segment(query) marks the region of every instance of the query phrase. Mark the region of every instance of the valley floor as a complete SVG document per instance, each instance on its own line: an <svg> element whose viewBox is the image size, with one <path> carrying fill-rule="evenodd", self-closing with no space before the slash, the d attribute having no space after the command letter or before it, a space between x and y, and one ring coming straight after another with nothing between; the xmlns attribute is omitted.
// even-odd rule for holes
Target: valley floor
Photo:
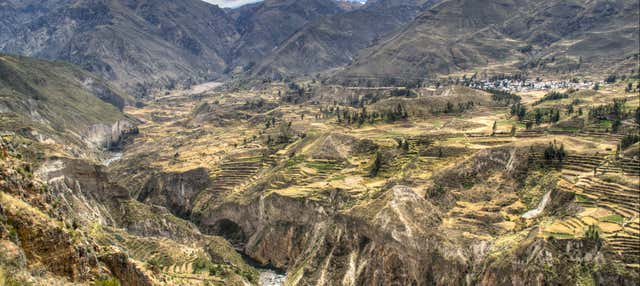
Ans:
<svg viewBox="0 0 640 286"><path fill-rule="evenodd" d="M136 133L124 140L123 148L101 163L95 161L96 174L89 174L90 164L52 158L34 167L53 194L68 192L69 208L93 215L98 223L76 218L81 230L91 234L97 257L117 279L148 279L148 284L183 285L240 284L287 285L448 285L610 284L633 285L640 270L640 161L636 142L622 148L620 143L639 131L633 115L640 101L637 93L624 92L623 83L606 85L596 92L590 86L580 90L556 89L567 97L548 99L549 89L511 93L474 89L461 85L415 88L353 88L304 83L266 83L250 90L228 90L220 83L207 83L188 90L162 93L140 106L125 108L124 113L137 123ZM15 221L23 201L49 206L46 196L33 192L27 200L14 190L3 192L3 207ZM271 271L259 271L241 260L232 245L262 266L287 270L285 278ZM596 106L609 106L615 100L622 103L593 118ZM2 146L16 146L17 136L7 134ZM121 253L128 266L112 262ZM22 242L29 237L14 225ZM74 235L74 229L63 226L60 231ZM65 188L55 184L62 175ZM517 114L522 105L528 111Z"/></svg>

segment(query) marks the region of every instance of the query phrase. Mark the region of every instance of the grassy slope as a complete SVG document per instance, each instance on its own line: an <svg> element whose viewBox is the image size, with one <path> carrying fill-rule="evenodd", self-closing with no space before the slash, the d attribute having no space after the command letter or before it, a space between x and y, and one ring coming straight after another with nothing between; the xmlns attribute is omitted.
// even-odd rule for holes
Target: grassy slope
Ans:
<svg viewBox="0 0 640 286"><path fill-rule="evenodd" d="M17 132L33 139L43 140L51 137L56 143L79 146L83 145L82 136L90 126L97 124L105 124L110 125L125 118L124 114L114 105L100 99L98 93L106 94L112 99L121 103L133 101L130 97L115 89L105 82L74 66L63 62L54 62L0 54L0 130ZM44 138L35 138L36 134L44 135Z"/></svg>

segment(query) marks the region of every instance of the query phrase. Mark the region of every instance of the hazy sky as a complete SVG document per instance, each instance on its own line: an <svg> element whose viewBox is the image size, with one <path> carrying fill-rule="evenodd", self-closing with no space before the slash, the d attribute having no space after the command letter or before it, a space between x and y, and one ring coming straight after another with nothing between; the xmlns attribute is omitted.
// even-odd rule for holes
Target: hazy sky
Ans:
<svg viewBox="0 0 640 286"><path fill-rule="evenodd" d="M242 5L262 1L260 0L203 0L210 3L215 4L221 7L230 7L232 8L237 7Z"/></svg>
<svg viewBox="0 0 640 286"><path fill-rule="evenodd" d="M258 2L263 1L261 0L203 0L205 1L219 6L224 8L228 7L233 8L241 6L246 4ZM365 0L350 0L353 1L361 2L363 3L367 1Z"/></svg>

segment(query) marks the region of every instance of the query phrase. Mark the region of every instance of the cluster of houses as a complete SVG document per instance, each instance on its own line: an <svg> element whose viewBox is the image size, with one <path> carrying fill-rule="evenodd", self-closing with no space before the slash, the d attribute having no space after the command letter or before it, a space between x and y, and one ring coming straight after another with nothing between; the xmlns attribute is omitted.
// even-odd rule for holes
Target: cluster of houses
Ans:
<svg viewBox="0 0 640 286"><path fill-rule="evenodd" d="M541 90L560 89L568 88L579 89L592 89L597 82L585 81L581 82L573 81L542 81L526 79L525 80L505 79L500 80L486 80L472 81L468 83L468 86L477 89L492 89L512 92L529 91Z"/></svg>

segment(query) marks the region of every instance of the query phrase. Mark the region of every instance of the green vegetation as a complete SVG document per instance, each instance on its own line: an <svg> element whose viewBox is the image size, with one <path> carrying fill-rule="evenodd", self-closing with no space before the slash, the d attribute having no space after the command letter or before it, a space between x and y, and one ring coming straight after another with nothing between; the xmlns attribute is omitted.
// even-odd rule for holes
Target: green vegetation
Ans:
<svg viewBox="0 0 640 286"><path fill-rule="evenodd" d="M577 286L595 286L597 285L593 277L593 267L590 267L586 265L581 264L577 264L571 269L572 271L572 277L574 277L576 281L575 282Z"/></svg>
<svg viewBox="0 0 640 286"><path fill-rule="evenodd" d="M518 117L518 121L523 121L525 118L527 111L527 110L526 106L520 104L520 103L516 103L511 106L511 116L516 116Z"/></svg>
<svg viewBox="0 0 640 286"><path fill-rule="evenodd" d="M524 185L518 189L517 194L525 205L527 209L532 209L536 207L545 193L556 187L558 180L558 173L552 169L539 169L535 171L530 172L524 181Z"/></svg>
<svg viewBox="0 0 640 286"><path fill-rule="evenodd" d="M488 89L487 92L491 93L492 97L492 100L501 104L505 106L509 106L511 104L515 104L520 102L521 101L521 97L507 91L491 89Z"/></svg>
<svg viewBox="0 0 640 286"><path fill-rule="evenodd" d="M554 142L555 143L549 143L547 147L544 150L543 156L544 160L548 163L553 163L555 160L559 165L563 162L567 155L563 144L558 145Z"/></svg>
<svg viewBox="0 0 640 286"><path fill-rule="evenodd" d="M370 169L369 174L370 177L376 177L378 174L382 165L382 153L378 151L376 153L374 161Z"/></svg>
<svg viewBox="0 0 640 286"><path fill-rule="evenodd" d="M107 279L103 279L95 281L94 285L97 286L119 286L121 285L119 280L115 278L105 278Z"/></svg>
<svg viewBox="0 0 640 286"><path fill-rule="evenodd" d="M562 99L567 98L570 96L566 93L562 93L554 91L549 93L544 96L539 100L534 103L534 105L537 105L543 102L548 101Z"/></svg>
<svg viewBox="0 0 640 286"><path fill-rule="evenodd" d="M596 225L589 225L586 231L585 232L585 237L592 240L599 241L600 241L601 238L600 231L599 227Z"/></svg>
<svg viewBox="0 0 640 286"><path fill-rule="evenodd" d="M595 201L583 195L579 194L577 194L575 198L576 198L576 202L586 204L594 204L595 202Z"/></svg>
<svg viewBox="0 0 640 286"><path fill-rule="evenodd" d="M202 257L198 257L192 264L193 269L193 273L212 272L217 272L217 271L219 267L215 267L218 265L215 265L208 259Z"/></svg>
<svg viewBox="0 0 640 286"><path fill-rule="evenodd" d="M614 215L610 215L605 217L600 218L600 221L607 222L615 223L617 224L621 224L624 222L624 218L622 216L615 214Z"/></svg>
<svg viewBox="0 0 640 286"><path fill-rule="evenodd" d="M79 131L91 124L114 122L125 117L119 110L130 97L120 94L105 83L91 75L71 65L59 62L54 62L4 55L0 55L0 96L0 102L8 106L23 106L15 101L25 102L34 99L36 110L41 116L50 121L54 129L61 130L69 129ZM80 83L89 78L94 80L96 90L102 89L104 100L102 100L90 89ZM11 110L21 116L31 113L27 110ZM6 126L0 125L5 131L19 126ZM3 102L8 99L11 102Z"/></svg>
<svg viewBox="0 0 640 286"><path fill-rule="evenodd" d="M627 134L621 139L620 146L622 150L623 148L623 150L640 141L640 135L636 134Z"/></svg>

